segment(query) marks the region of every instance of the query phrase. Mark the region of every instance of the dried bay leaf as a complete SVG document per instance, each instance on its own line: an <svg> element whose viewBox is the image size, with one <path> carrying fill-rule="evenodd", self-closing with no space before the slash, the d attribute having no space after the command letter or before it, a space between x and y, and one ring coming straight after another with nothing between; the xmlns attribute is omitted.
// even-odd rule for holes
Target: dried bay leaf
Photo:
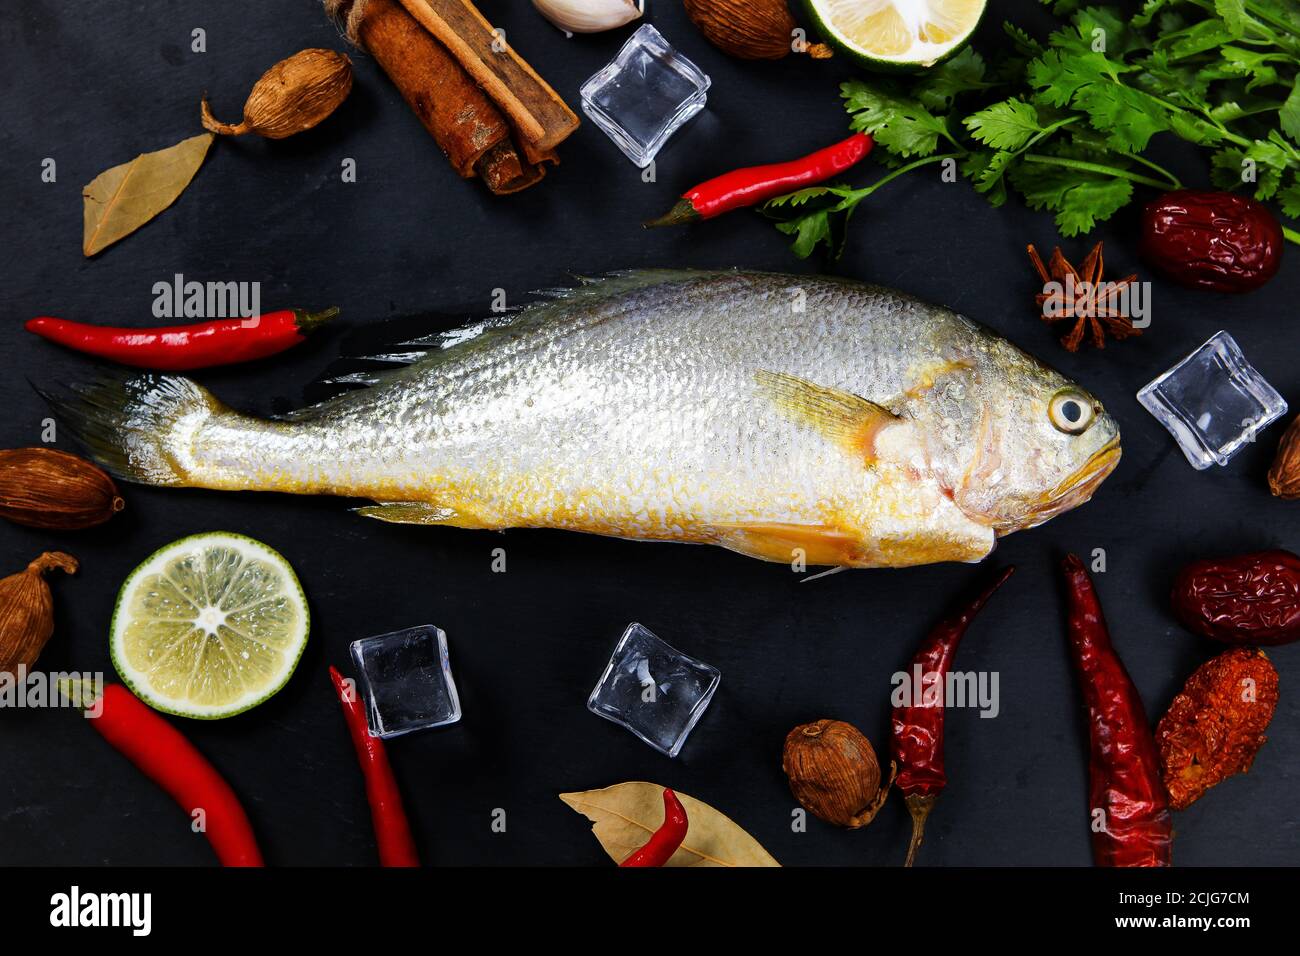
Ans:
<svg viewBox="0 0 1300 956"><path fill-rule="evenodd" d="M212 133L204 133L185 140L169 148L139 155L129 162L106 170L83 188L83 253L89 258L139 228L172 204L187 186L202 164L215 137Z"/></svg>
<svg viewBox="0 0 1300 956"><path fill-rule="evenodd" d="M601 789L560 794L560 799L593 822L593 832L604 849L616 863L620 863L644 844L663 822L663 786L643 781L632 781ZM671 867L715 866L774 867L781 866L755 839L725 815L703 802L676 791L686 811L689 823L686 839L665 865Z"/></svg>

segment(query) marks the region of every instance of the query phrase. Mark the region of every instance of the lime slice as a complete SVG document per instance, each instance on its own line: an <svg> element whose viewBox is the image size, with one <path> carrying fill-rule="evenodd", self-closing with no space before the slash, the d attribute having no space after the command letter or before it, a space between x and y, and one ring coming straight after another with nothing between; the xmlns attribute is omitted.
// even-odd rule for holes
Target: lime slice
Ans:
<svg viewBox="0 0 1300 956"><path fill-rule="evenodd" d="M982 16L987 0L805 0L811 15L829 42L868 68L907 69L931 66L952 55L966 44Z"/></svg>
<svg viewBox="0 0 1300 956"><path fill-rule="evenodd" d="M120 590L111 625L111 655L118 674L137 695L156 709L183 716L205 719L224 718L252 708L275 694L293 673L309 634L309 612L299 581L285 558L261 542L233 533L215 532L183 538L157 551L131 573Z"/></svg>

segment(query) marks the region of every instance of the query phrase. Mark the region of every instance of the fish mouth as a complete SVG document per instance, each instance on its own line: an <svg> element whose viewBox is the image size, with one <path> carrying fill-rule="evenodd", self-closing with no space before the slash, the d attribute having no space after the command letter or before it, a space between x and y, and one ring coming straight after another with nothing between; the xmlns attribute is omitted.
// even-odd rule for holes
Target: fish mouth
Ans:
<svg viewBox="0 0 1300 956"><path fill-rule="evenodd" d="M1078 506L1089 500L1097 488L1116 467L1122 454L1119 436L1116 435L1087 459L1082 466L1047 493L1043 499L1043 507L1036 514L1042 521Z"/></svg>
<svg viewBox="0 0 1300 956"><path fill-rule="evenodd" d="M1120 438L1116 435L1087 459L1079 468L1042 496L1019 518L994 524L995 531L1001 535L1038 526L1056 516L1081 505L1089 500L1097 488L1116 467L1121 456Z"/></svg>

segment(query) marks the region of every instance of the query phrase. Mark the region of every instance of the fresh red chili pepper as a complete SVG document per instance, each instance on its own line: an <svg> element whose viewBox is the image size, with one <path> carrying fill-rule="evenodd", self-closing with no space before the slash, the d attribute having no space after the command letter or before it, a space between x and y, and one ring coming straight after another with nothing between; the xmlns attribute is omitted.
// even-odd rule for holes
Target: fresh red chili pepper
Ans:
<svg viewBox="0 0 1300 956"><path fill-rule="evenodd" d="M663 867L684 841L689 824L685 808L671 789L665 789L663 795L665 810L664 822L655 832L644 846L634 852L621 863L620 867Z"/></svg>
<svg viewBox="0 0 1300 956"><path fill-rule="evenodd" d="M86 682L70 680L61 683L67 696L89 711L88 718L92 727L148 777L161 787L188 813L203 810L206 836L223 867L259 867L264 865L250 822L235 793L212 765L180 732L121 685L105 685L99 699L100 714L94 715L94 700L87 700Z"/></svg>
<svg viewBox="0 0 1300 956"><path fill-rule="evenodd" d="M382 740L370 734L366 718L357 693L350 687L337 669L331 666L329 672L338 696L364 778L381 865L387 867L419 867L419 859L396 781Z"/></svg>
<svg viewBox="0 0 1300 956"><path fill-rule="evenodd" d="M964 607L950 613L933 628L922 643L912 660L912 704L894 707L892 713L891 756L900 768L895 783L904 797L913 825L905 866L912 866L923 838L925 822L946 782L943 747L945 714L944 685L957 647L970 624L992 595L1014 572L1014 566L1007 566Z"/></svg>
<svg viewBox="0 0 1300 956"><path fill-rule="evenodd" d="M1062 561L1067 588L1067 618L1069 642L1080 681L1087 713L1090 741L1090 818L1096 865L1119 867L1150 867L1171 865L1172 819L1154 738L1138 692L1114 650L1093 583L1079 558L1071 554Z"/></svg>
<svg viewBox="0 0 1300 956"><path fill-rule="evenodd" d="M127 365L163 371L182 371L254 360L278 353L305 340L306 335L339 313L336 307L316 313L308 313L299 309L282 310L250 318L227 318L189 325L135 329L93 325L44 316L29 320L25 326L28 331L71 349Z"/></svg>
<svg viewBox="0 0 1300 956"><path fill-rule="evenodd" d="M644 224L647 228L681 224L711 218L735 209L753 206L772 198L821 182L853 166L867 156L874 143L868 134L856 133L843 141L798 159L782 163L740 168L706 181L687 191L668 214Z"/></svg>

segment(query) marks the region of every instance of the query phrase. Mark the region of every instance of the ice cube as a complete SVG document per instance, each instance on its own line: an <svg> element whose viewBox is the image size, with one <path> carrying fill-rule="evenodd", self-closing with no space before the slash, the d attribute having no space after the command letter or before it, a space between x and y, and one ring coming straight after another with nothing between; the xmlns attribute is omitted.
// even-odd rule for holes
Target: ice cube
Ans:
<svg viewBox="0 0 1300 956"><path fill-rule="evenodd" d="M1287 412L1287 402L1247 361L1233 338L1224 331L1220 331L1179 363L1142 388L1137 395L1138 401L1169 430L1193 467L1201 471L1213 464L1223 465L1259 432Z"/></svg>
<svg viewBox="0 0 1300 956"><path fill-rule="evenodd" d="M711 80L698 67L671 47L653 26L647 24L640 27L626 42L612 61L582 85L580 95L583 110L639 168L647 167L670 136L704 107Z"/></svg>
<svg viewBox="0 0 1300 956"><path fill-rule="evenodd" d="M707 707L720 681L720 671L675 649L638 623L631 623L621 637L605 670L588 699L588 710L623 726L650 745L671 757L677 756L689 734Z"/></svg>
<svg viewBox="0 0 1300 956"><path fill-rule="evenodd" d="M446 634L432 625L423 625L353 641L349 649L358 671L358 686L365 702L370 734L383 738L398 736L415 730L446 725L461 720L461 710L457 690L450 667Z"/></svg>

